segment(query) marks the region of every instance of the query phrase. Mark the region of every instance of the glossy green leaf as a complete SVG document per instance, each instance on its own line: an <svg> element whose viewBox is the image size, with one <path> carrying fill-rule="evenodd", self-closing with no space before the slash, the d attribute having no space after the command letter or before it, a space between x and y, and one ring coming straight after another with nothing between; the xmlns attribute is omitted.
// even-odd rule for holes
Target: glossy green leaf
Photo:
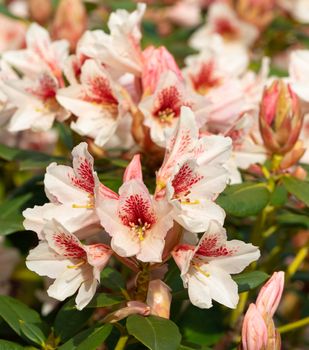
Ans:
<svg viewBox="0 0 309 350"><path fill-rule="evenodd" d="M65 158L61 157L50 156L50 155L40 152L31 151L27 150L23 150L16 148L10 147L0 144L0 158L9 161L18 161L20 170L25 170L45 168L47 166L53 162L65 163Z"/></svg>
<svg viewBox="0 0 309 350"><path fill-rule="evenodd" d="M289 193L293 194L294 196L303 202L308 206L309 206L309 182L307 181L303 181L291 176L285 176L284 178L283 176L283 181L284 185Z"/></svg>
<svg viewBox="0 0 309 350"><path fill-rule="evenodd" d="M113 290L118 290L125 289L125 282L121 274L116 270L110 267L105 267L101 273L100 282L101 280L101 285Z"/></svg>
<svg viewBox="0 0 309 350"><path fill-rule="evenodd" d="M252 183L248 182L245 183L228 186L226 190L218 197L217 202L227 213L239 217L245 217L253 215L257 215L268 203L270 198L270 193L264 183Z"/></svg>
<svg viewBox="0 0 309 350"><path fill-rule="evenodd" d="M60 139L67 149L71 151L74 146L73 136L71 128L67 125L63 123L57 123L57 127Z"/></svg>
<svg viewBox="0 0 309 350"><path fill-rule="evenodd" d="M9 341L4 340L0 340L0 349L3 350L23 350L26 349L22 346L16 343Z"/></svg>
<svg viewBox="0 0 309 350"><path fill-rule="evenodd" d="M304 226L307 228L309 228L309 219L308 215L304 215L286 212L283 213L277 216L277 221L281 224L287 225L291 225L295 226L296 225L300 226Z"/></svg>
<svg viewBox="0 0 309 350"><path fill-rule="evenodd" d="M238 275L232 276L233 280L237 283L239 293L247 291L253 289L257 287L267 280L270 276L266 273L261 271L254 271L250 272L246 272Z"/></svg>
<svg viewBox="0 0 309 350"><path fill-rule="evenodd" d="M274 191L271 195L270 200L270 205L277 207L279 207L284 206L288 199L288 193L286 189L283 185L279 185L278 187L277 185Z"/></svg>
<svg viewBox="0 0 309 350"><path fill-rule="evenodd" d="M0 235L7 235L13 233L17 231L24 230L23 223L23 217L21 213L23 205L32 197L32 193L28 193L28 194L4 201L0 206Z"/></svg>
<svg viewBox="0 0 309 350"><path fill-rule="evenodd" d="M128 317L126 325L127 327L128 333L132 335L137 339L149 349L154 350L178 350L180 345L181 335L177 326L177 325L170 320L164 318L153 316L145 317L138 315L132 315Z"/></svg>
<svg viewBox="0 0 309 350"><path fill-rule="evenodd" d="M19 335L39 345L42 345L46 339L46 333L44 330L45 326L38 313L27 306L18 300L11 297L2 295L0 298L0 315L11 328Z"/></svg>
<svg viewBox="0 0 309 350"><path fill-rule="evenodd" d="M71 299L65 304L62 307L57 314L55 320L54 324L54 328L56 336L60 337L63 342L67 340L79 332L89 319L94 311L90 309L85 309L80 311L75 308L75 300Z"/></svg>
<svg viewBox="0 0 309 350"><path fill-rule="evenodd" d="M87 306L87 308L91 308L106 307L115 305L120 303L124 301L124 300L122 297L118 296L114 296L110 294L104 293L99 293L95 295L91 301Z"/></svg>
<svg viewBox="0 0 309 350"><path fill-rule="evenodd" d="M94 326L78 334L69 340L64 344L57 349L61 350L96 350L106 339L112 331L112 324L106 324L102 326Z"/></svg>

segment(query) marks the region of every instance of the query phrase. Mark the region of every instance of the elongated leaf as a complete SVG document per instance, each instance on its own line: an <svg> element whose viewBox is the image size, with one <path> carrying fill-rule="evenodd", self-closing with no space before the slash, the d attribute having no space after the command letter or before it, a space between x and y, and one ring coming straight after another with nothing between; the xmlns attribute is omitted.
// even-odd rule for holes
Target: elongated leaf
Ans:
<svg viewBox="0 0 309 350"><path fill-rule="evenodd" d="M23 225L23 217L21 214L21 207L31 198L32 194L30 193L13 199L7 200L0 205L0 235L7 235L15 232L20 230L24 230Z"/></svg>
<svg viewBox="0 0 309 350"><path fill-rule="evenodd" d="M87 308L91 308L106 307L118 304L124 301L124 299L123 298L119 296L115 296L105 293L98 293L100 294L96 294L89 304L88 303Z"/></svg>
<svg viewBox="0 0 309 350"><path fill-rule="evenodd" d="M46 335L44 331L44 324L40 317L38 313L16 299L6 296L1 295L0 298L0 315L10 326L17 334L39 345L42 345L46 339Z"/></svg>
<svg viewBox="0 0 309 350"><path fill-rule="evenodd" d="M160 317L153 316L145 317L138 315L132 315L128 317L126 325L127 327L128 333L132 335L137 339L149 349L154 350L178 350L180 346L181 336L178 328L176 324L171 321Z"/></svg>
<svg viewBox="0 0 309 350"><path fill-rule="evenodd" d="M267 205L270 198L270 193L264 183L251 183L247 183L239 184L230 186L218 197L217 202L226 212L232 215L240 217L244 217L252 215L256 215Z"/></svg>
<svg viewBox="0 0 309 350"><path fill-rule="evenodd" d="M116 270L110 267L105 267L101 273L101 284L106 287L113 290L120 290L125 288L125 283L123 278L121 274Z"/></svg>
<svg viewBox="0 0 309 350"><path fill-rule="evenodd" d="M289 225L295 225L304 226L308 228L309 228L309 217L306 215L297 214L293 213L286 212L277 216L277 221L282 224Z"/></svg>
<svg viewBox="0 0 309 350"><path fill-rule="evenodd" d="M69 340L64 344L57 349L61 350L96 350L106 339L112 331L112 324L106 324L102 326L94 326L80 333Z"/></svg>
<svg viewBox="0 0 309 350"><path fill-rule="evenodd" d="M303 202L308 206L309 206L309 182L300 180L291 176L287 176L283 178L283 182L285 186L289 193L293 194L294 196Z"/></svg>
<svg viewBox="0 0 309 350"><path fill-rule="evenodd" d="M61 162L61 163L65 162L65 158L52 156L46 154L41 152L30 151L6 146L0 143L0 158L9 161L18 161L20 170L28 170L33 169L44 168L52 162Z"/></svg>
<svg viewBox="0 0 309 350"><path fill-rule="evenodd" d="M234 276L232 276L234 281L236 282L238 286L238 290L240 293L243 292L253 289L257 287L267 280L270 276L264 272L260 271L251 271L253 272L248 272L244 273Z"/></svg>
<svg viewBox="0 0 309 350"><path fill-rule="evenodd" d="M75 308L75 303L74 299L70 299L66 304L64 304L57 314L54 324L54 328L56 336L60 337L63 342L67 340L79 332L86 323L91 316L94 310L89 309L85 309L80 311Z"/></svg>
<svg viewBox="0 0 309 350"><path fill-rule="evenodd" d="M72 131L69 127L69 126L63 123L57 123L57 127L59 134L60 139L64 145L65 145L68 150L72 150L72 149L74 146Z"/></svg>
<svg viewBox="0 0 309 350"><path fill-rule="evenodd" d="M24 350L24 347L16 343L9 341L4 340L0 340L0 349L3 350Z"/></svg>

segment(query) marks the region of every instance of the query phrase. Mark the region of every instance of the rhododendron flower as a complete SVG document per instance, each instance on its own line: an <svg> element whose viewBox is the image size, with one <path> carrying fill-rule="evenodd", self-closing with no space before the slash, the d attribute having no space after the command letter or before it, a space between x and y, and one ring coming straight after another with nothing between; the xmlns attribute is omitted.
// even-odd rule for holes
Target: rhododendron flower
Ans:
<svg viewBox="0 0 309 350"><path fill-rule="evenodd" d="M239 19L233 9L227 4L223 2L214 2L209 8L207 19L207 23L197 31L193 35L190 40L190 45L194 48L199 50L206 46L207 46L207 41L213 36L219 35L224 38L228 42L237 42L247 47L253 44L258 35L258 30L253 26Z"/></svg>
<svg viewBox="0 0 309 350"><path fill-rule="evenodd" d="M63 121L69 117L70 113L60 106L55 99L58 87L58 83L54 76L47 72L42 72L34 81L26 78L22 80L7 80L1 83L1 88L12 104L18 108L11 118L8 128L9 131L13 132L25 130L42 131L46 131L51 128L55 119Z"/></svg>
<svg viewBox="0 0 309 350"><path fill-rule="evenodd" d="M157 173L157 183L156 194L157 198L166 198L173 208L172 214L174 219L187 229L194 232L199 232L207 230L209 220L214 219L223 223L225 215L224 211L217 205L214 202L219 193L223 191L228 181L229 175L227 171L222 165L229 159L231 147L231 139L215 135L198 138L198 130L193 112L188 107L183 107L177 129L174 134L170 137L162 166Z"/></svg>
<svg viewBox="0 0 309 350"><path fill-rule="evenodd" d="M78 292L75 300L77 309L81 310L91 301L96 291L97 286L100 281L100 273L107 264L112 252L108 246L101 244L84 245L72 234L68 231L55 220L52 220L45 225L43 231L43 236L44 240L40 241L38 246L30 251L26 261L26 264L28 268L42 276L47 276L56 280L47 290L48 295L61 301L72 295L78 290Z"/></svg>
<svg viewBox="0 0 309 350"><path fill-rule="evenodd" d="M181 276L184 282L184 286L188 288L189 297L192 304L201 308L208 308L212 307L212 299L228 307L232 308L236 308L239 299L237 285L229 275L239 273L252 262L258 259L260 255L258 248L251 244L247 244L238 240L227 241L226 233L223 227L217 221L211 221L208 229L202 237L197 247L186 245L181 245L175 248L172 254L181 271Z"/></svg>
<svg viewBox="0 0 309 350"><path fill-rule="evenodd" d="M47 168L44 181L46 195L51 202L41 206L36 206L31 209L26 209L23 213L25 219L24 224L25 228L36 232L41 239L41 232L45 223L52 218L56 218L68 231L74 232L83 229L80 238L86 238L89 234L86 228L90 226L96 225L100 222L95 212L94 199L95 186L98 181L97 175L93 169L93 159L87 149L87 145L84 141L74 148L72 152L73 160L73 168L65 165L58 165L55 163L50 164ZM100 189L104 188L103 184L98 184Z"/></svg>
<svg viewBox="0 0 309 350"><path fill-rule="evenodd" d="M170 207L166 201L156 201L149 193L147 188L143 183L139 158L136 155L128 166L124 175L124 182L119 190L119 198L104 198L104 200L98 199L97 212L102 225L112 238L111 243L112 249L119 255L123 257L127 257L136 256L140 260L144 262L161 262L163 249L164 249L165 237L173 224L173 220L170 214Z"/></svg>
<svg viewBox="0 0 309 350"><path fill-rule="evenodd" d="M164 46L157 48L152 46L148 46L143 52L144 61L141 79L142 79L143 90L143 94L146 95L153 94L156 89L161 77L164 72L170 71L174 72L178 76L179 82L183 80L181 72L174 58Z"/></svg>
<svg viewBox="0 0 309 350"><path fill-rule="evenodd" d="M64 86L64 83L62 73L63 64L68 55L68 43L66 40L62 40L51 42L49 34L46 29L34 23L29 28L26 35L26 49L15 51L9 51L3 54L3 58L20 72L32 79L36 78L38 74L46 71L53 75L57 79L59 86Z"/></svg>
<svg viewBox="0 0 309 350"><path fill-rule="evenodd" d="M102 146L112 137L119 122L119 103L114 85L107 71L94 60L88 59L83 65L81 69L80 84L75 84L57 91L57 99L60 104L77 116L77 121L71 123L71 128L80 134L94 138L95 142L98 146Z"/></svg>
<svg viewBox="0 0 309 350"><path fill-rule="evenodd" d="M278 0L279 5L281 6L291 14L294 19L302 23L309 23L309 2L306 0Z"/></svg>
<svg viewBox="0 0 309 350"><path fill-rule="evenodd" d="M163 148L165 146L167 137L171 135L175 128L179 119L182 105L192 107L196 104L193 100L193 96L188 96L185 90L185 87L183 83L176 74L171 71L168 71L162 75L157 87L153 94L142 99L141 103L138 106L144 116L144 124L150 128L151 140Z"/></svg>
<svg viewBox="0 0 309 350"><path fill-rule="evenodd" d="M222 40L218 40L217 46L204 48L199 54L188 56L185 61L186 67L183 71L187 81L194 91L202 95L207 95L211 90L220 86L230 79L239 77L246 71L249 61L248 53L242 46L233 44L229 45L224 44Z"/></svg>
<svg viewBox="0 0 309 350"><path fill-rule="evenodd" d="M111 14L108 23L110 34L107 34L100 30L86 32L83 45L81 48L81 52L87 56L98 59L101 62L116 75L121 75L128 72L137 75L141 75L142 65L142 55L140 47L141 32L140 31L140 23L146 8L146 4L138 3L136 11L129 13L125 10L117 10Z"/></svg>

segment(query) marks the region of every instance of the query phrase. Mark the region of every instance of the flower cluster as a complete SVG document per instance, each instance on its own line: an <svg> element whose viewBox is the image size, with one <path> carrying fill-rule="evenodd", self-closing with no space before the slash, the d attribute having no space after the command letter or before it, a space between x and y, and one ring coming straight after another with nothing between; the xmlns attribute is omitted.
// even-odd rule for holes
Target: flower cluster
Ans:
<svg viewBox="0 0 309 350"><path fill-rule="evenodd" d="M189 295L192 303L203 308L210 308L212 299L232 308L236 307L238 300L237 285L229 275L241 272L246 266L259 257L259 250L252 245L236 240L228 241L223 226L225 213L215 202L216 197L225 188L229 177L225 165L230 156L231 140L227 137L211 135L207 136L199 136L194 114L190 108L182 107L176 128L169 138L163 163L157 172L156 192L152 196L143 181L142 169L139 155L135 155L123 174L123 182L117 194L100 182L94 169L93 158L88 152L86 143L82 143L75 147L72 153L73 159L73 168L53 163L47 169L44 181L45 191L50 203L24 211L25 227L36 232L40 241L39 245L31 251L26 261L28 268L44 276L48 276L56 281L48 288L48 294L60 301L79 290L76 299L77 308L81 309L90 302L95 293L100 274L112 254L137 273L145 263L150 264L149 269L158 270L172 255L180 269L185 287L189 287ZM132 292L132 297L138 298L139 290L136 284L136 290ZM197 232L205 232L198 242ZM189 240L196 245L188 244ZM91 244L83 244L80 240Z"/></svg>

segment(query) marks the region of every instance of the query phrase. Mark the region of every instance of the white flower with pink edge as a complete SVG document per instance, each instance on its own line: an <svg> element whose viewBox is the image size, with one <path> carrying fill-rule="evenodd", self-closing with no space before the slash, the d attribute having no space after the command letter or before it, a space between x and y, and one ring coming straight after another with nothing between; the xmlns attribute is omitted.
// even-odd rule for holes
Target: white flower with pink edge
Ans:
<svg viewBox="0 0 309 350"><path fill-rule="evenodd" d="M239 273L252 262L258 259L260 255L259 249L251 244L247 244L238 240L227 241L226 231L217 221L211 221L208 229L201 238L199 243L196 247L189 245L181 245L175 248L172 254L177 264L181 271L181 276L184 282L184 286L188 288L189 298L193 305L202 308L208 308L212 307L212 299L230 308L236 308L239 299L237 283L233 280L230 275Z"/></svg>
<svg viewBox="0 0 309 350"><path fill-rule="evenodd" d="M55 280L53 284L48 288L47 292L49 296L61 301L72 295L78 290L78 292L75 300L77 309L81 310L90 302L96 292L97 286L100 281L100 273L107 264L112 253L111 249L107 246L103 244L84 245L72 234L68 231L54 219L46 224L43 230L43 234L44 240L40 241L39 245L30 251L26 261L27 267L31 270L42 276L47 276Z"/></svg>

